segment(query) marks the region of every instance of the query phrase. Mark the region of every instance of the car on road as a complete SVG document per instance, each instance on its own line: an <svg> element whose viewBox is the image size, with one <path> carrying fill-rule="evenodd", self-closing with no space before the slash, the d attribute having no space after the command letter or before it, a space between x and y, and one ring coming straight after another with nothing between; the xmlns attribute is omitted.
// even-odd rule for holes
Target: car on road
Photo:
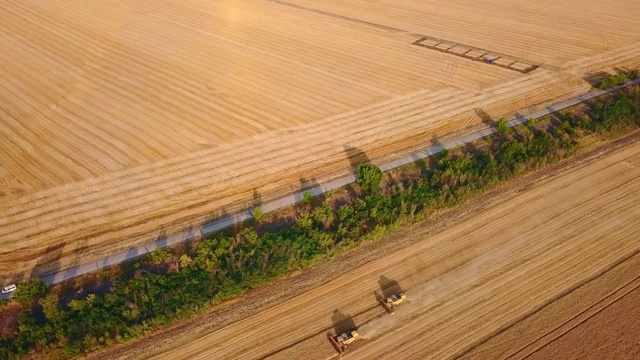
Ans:
<svg viewBox="0 0 640 360"><path fill-rule="evenodd" d="M18 288L17 287L14 283L3 288L2 291L3 294L9 293L14 291Z"/></svg>

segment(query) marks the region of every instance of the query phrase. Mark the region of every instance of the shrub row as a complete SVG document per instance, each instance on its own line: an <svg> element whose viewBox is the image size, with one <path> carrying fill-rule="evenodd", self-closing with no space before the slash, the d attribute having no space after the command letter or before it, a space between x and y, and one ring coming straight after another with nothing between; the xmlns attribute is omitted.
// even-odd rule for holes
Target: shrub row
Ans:
<svg viewBox="0 0 640 360"><path fill-rule="evenodd" d="M598 86L598 89L602 90L610 88L616 86L621 85L630 80L633 80L638 77L638 70L634 69L627 72L622 72L616 75L609 76L601 81Z"/></svg>
<svg viewBox="0 0 640 360"><path fill-rule="evenodd" d="M62 304L57 293L44 294L36 280L25 293L23 301L32 305L23 307L19 315L18 324L11 334L0 337L0 357L12 359L25 355L30 351L54 352L57 357L71 356L141 336L154 328L195 313L211 305L238 295L247 290L279 277L295 269L304 267L323 257L363 241L403 222L419 219L437 208L456 204L479 191L485 190L498 182L569 156L577 149L579 139L590 134L606 132L624 127L636 128L640 126L638 86L614 96L609 96L591 104L578 115L556 115L552 126L531 120L526 125L506 130L484 142L479 148L465 149L454 156L444 151L435 165L421 172L419 177L414 176L401 179L381 189L379 185L385 176L373 165L360 165L358 182L363 190L362 194L337 207L327 202L311 206L306 198L296 224L272 231L259 232L250 224L232 235L222 234L202 242L193 257L181 255L175 271L161 275L150 273L117 279L108 293L101 295L91 295ZM163 249L153 253L153 261L164 261L169 255Z"/></svg>

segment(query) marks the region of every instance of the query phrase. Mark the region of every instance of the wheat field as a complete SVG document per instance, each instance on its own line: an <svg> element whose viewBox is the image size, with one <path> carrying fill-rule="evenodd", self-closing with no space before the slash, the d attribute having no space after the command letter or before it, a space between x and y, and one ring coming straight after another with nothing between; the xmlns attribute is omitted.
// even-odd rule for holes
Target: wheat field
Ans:
<svg viewBox="0 0 640 360"><path fill-rule="evenodd" d="M563 0L550 4L511 0L490 1L390 1L160 0L72 2L64 0L0 2L0 179L0 278L41 275L99 258L156 239L159 233L176 231L222 213L235 211L257 197L268 199L295 190L312 179L320 181L349 170L351 150L375 161L396 157L439 136L481 127L484 114L494 118L535 109L591 90L585 77L619 68L628 68L640 65L640 3L608 0L575 8L575 2ZM411 45L423 36L444 40L461 48L505 56L541 66L526 74Z"/></svg>

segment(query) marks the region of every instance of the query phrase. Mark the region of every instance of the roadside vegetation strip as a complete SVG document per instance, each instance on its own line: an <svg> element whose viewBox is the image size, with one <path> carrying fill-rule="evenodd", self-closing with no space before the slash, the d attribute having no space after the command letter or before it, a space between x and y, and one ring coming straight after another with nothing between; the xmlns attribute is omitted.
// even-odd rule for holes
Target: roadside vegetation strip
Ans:
<svg viewBox="0 0 640 360"><path fill-rule="evenodd" d="M205 224L199 228L193 228L174 234L161 237L153 243L139 246L120 253L108 256L98 261L79 265L62 271L44 276L42 280L47 284L52 285L84 275L140 257L147 255L156 249L172 246L191 240L200 236L207 236L241 223L253 219L253 211L249 210L222 218ZM602 90L596 91L566 102L509 121L505 124L510 127L526 123L530 119L536 119L612 92L617 91L625 87L640 83L636 69L625 74L621 74L604 79L599 86ZM448 142L425 149L393 161L380 165L380 169L385 172L437 154L446 149L451 149L468 144L495 133L497 127L491 127ZM308 192L313 196L318 196L349 185L357 181L357 174L342 177L305 191L301 191L285 197L264 204L259 208L263 213L268 213L301 203L306 192ZM632 80L611 87L606 84L616 83L620 77ZM9 298L6 294L3 298Z"/></svg>
<svg viewBox="0 0 640 360"><path fill-rule="evenodd" d="M490 133L497 133L451 150L444 143L439 156L394 170L392 176L385 175L375 165L363 164L358 169L357 186L351 186L349 195L330 196L324 200L303 195L300 202L293 210L295 223L275 226L279 219L274 214L261 216L230 231L202 241L194 251L188 254L175 254L158 246L143 264L138 262L131 273L125 273L117 278L106 292L98 294L62 294L57 291L48 291L39 279L29 280L25 287L19 286L16 300L0 309L0 316L14 316L13 329L0 335L0 358L20 357L30 351L53 352L52 356L64 358L136 338L177 319L186 317L299 269L370 239L375 238L407 222L418 221L440 209L455 206L477 193L485 191L502 181L568 157L577 151L586 138L628 132L640 128L640 86L631 86L616 93L589 95L576 102L585 102L575 108L540 119L523 121L516 119L510 125L520 124L510 129L504 118Z"/></svg>

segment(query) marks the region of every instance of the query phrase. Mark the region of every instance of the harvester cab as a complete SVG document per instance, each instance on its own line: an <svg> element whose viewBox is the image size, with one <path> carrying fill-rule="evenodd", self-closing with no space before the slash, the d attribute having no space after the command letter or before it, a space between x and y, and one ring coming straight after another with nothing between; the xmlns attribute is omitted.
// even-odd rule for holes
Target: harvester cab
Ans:
<svg viewBox="0 0 640 360"><path fill-rule="evenodd" d="M406 300L406 296L404 293L400 292L401 293L396 293L391 295L385 299L379 299L384 308L391 314L394 314L394 308L401 304L402 303Z"/></svg>

